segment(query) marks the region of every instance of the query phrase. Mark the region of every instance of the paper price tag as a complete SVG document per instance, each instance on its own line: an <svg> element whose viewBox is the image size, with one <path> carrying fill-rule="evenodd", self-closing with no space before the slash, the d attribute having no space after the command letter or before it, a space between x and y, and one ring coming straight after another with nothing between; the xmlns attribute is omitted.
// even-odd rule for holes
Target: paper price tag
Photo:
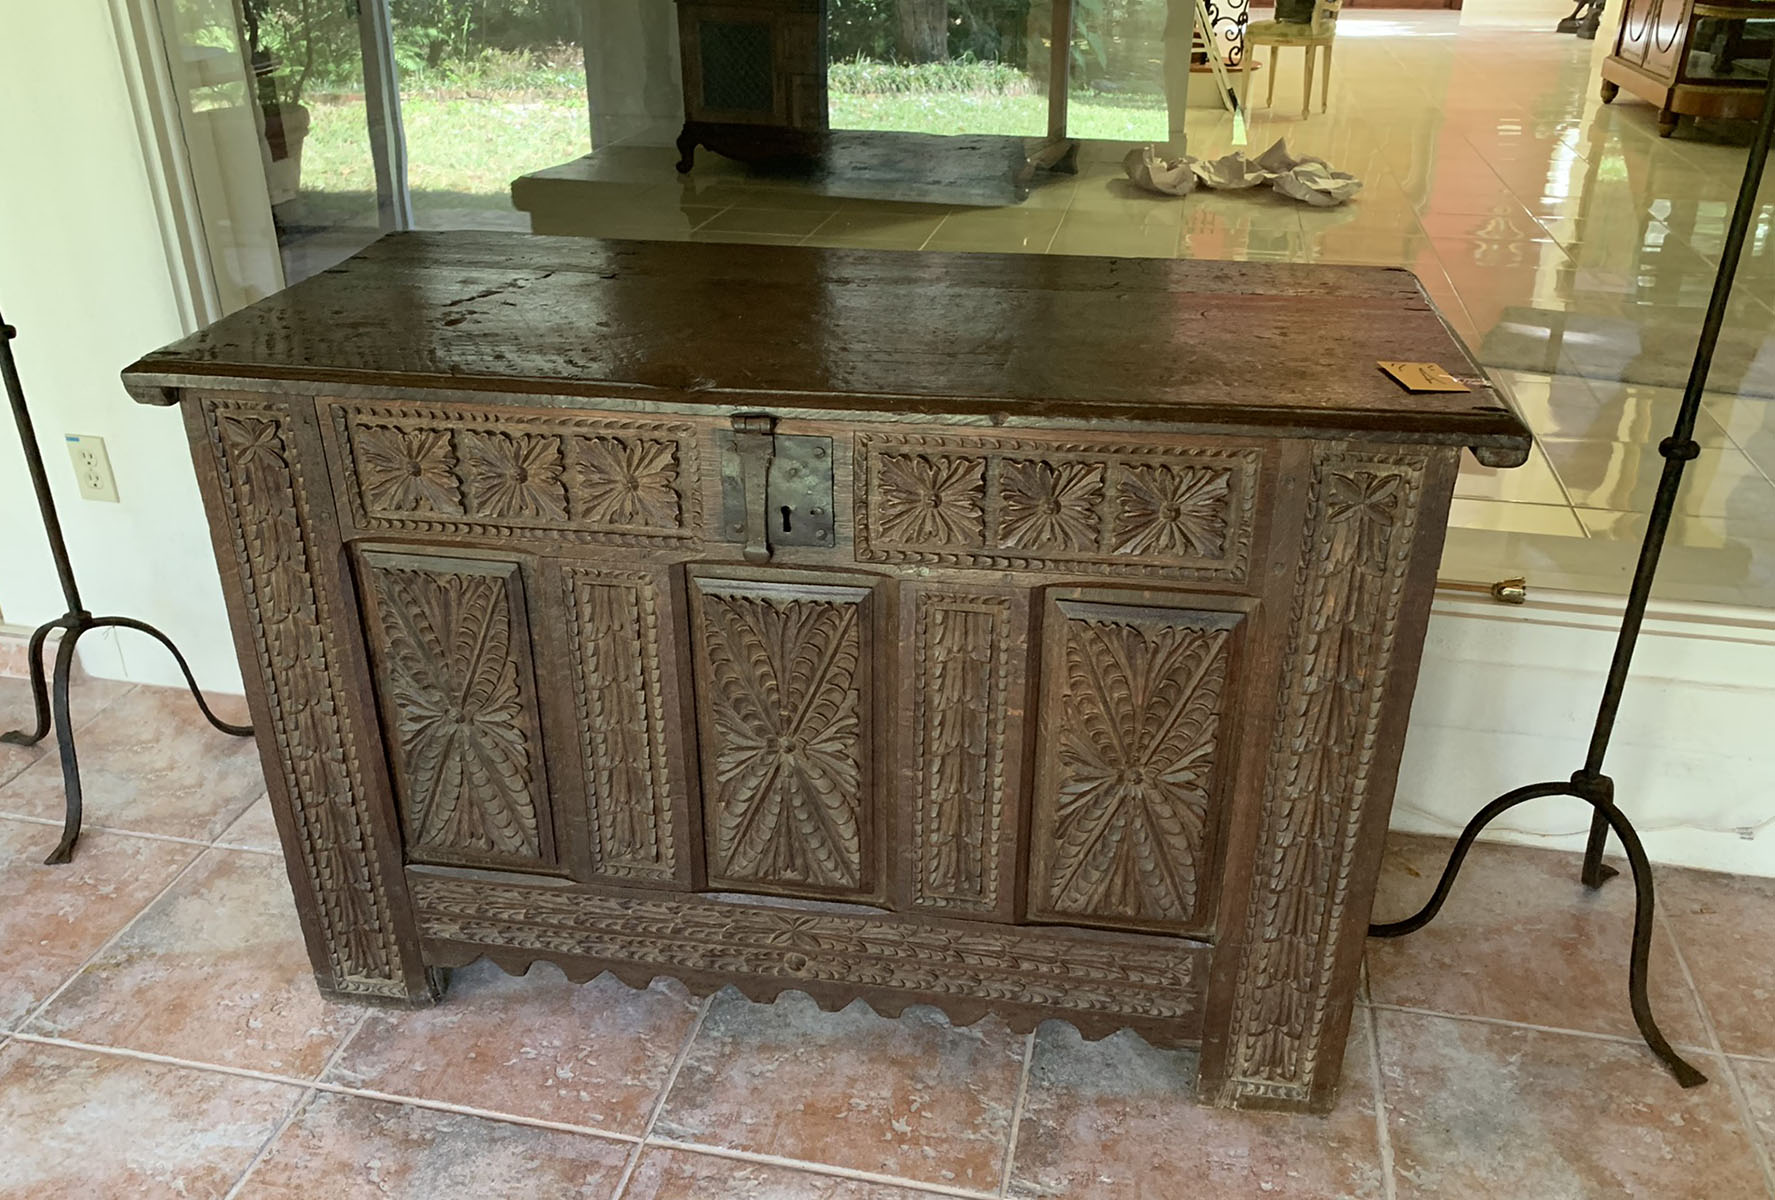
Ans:
<svg viewBox="0 0 1775 1200"><path fill-rule="evenodd" d="M1415 393L1467 392L1471 389L1448 373L1444 368L1434 363L1381 361L1376 365L1409 391Z"/></svg>

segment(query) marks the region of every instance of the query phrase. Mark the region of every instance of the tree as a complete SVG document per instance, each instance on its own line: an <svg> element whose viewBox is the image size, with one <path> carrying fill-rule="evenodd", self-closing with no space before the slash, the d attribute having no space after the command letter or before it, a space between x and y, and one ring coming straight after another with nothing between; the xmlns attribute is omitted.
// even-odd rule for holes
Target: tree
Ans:
<svg viewBox="0 0 1775 1200"><path fill-rule="evenodd" d="M897 50L904 61L915 63L942 61L948 60L948 0L897 0L898 28Z"/></svg>

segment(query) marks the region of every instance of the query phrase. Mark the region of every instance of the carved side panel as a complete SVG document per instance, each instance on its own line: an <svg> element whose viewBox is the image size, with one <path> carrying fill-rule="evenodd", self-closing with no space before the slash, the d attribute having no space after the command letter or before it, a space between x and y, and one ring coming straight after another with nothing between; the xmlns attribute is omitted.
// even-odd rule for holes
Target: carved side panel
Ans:
<svg viewBox="0 0 1775 1200"><path fill-rule="evenodd" d="M1262 450L1229 445L1164 446L1051 438L867 432L855 436L856 553L858 560L999 569L1244 581L1254 552Z"/></svg>
<svg viewBox="0 0 1775 1200"><path fill-rule="evenodd" d="M1240 614L1062 600L1053 603L1047 623L1038 776L1034 805L1030 912L1038 918L1183 932L1209 928L1216 841L1226 771L1221 748L1231 694L1229 675Z"/></svg>
<svg viewBox="0 0 1775 1200"><path fill-rule="evenodd" d="M576 713L576 729L587 783L592 873L614 879L661 883L688 882L687 850L681 843L677 815L687 807L683 729L677 716L677 667L662 577L651 572L567 565L562 569Z"/></svg>
<svg viewBox="0 0 1775 1200"><path fill-rule="evenodd" d="M547 870L556 860L522 580L517 563L369 550L362 552L364 591L371 610L368 632L409 862Z"/></svg>
<svg viewBox="0 0 1775 1200"><path fill-rule="evenodd" d="M913 847L912 901L920 907L1009 917L1017 830L1016 804L1022 741L1020 724L1011 720L1012 709L1024 710L1026 618L1022 603L1003 593L923 587L910 594L911 712L910 764L914 811L911 832Z"/></svg>
<svg viewBox="0 0 1775 1200"><path fill-rule="evenodd" d="M573 414L481 413L406 405L331 404L330 408L344 495L359 530L406 531L481 537L515 536L619 545L681 546L700 535L700 448L692 423Z"/></svg>
<svg viewBox="0 0 1775 1200"><path fill-rule="evenodd" d="M416 950L407 946L397 925L401 910L386 872L398 871L398 858L378 844L377 798L351 710L355 697L333 597L316 581L335 549L316 528L317 516L298 446L298 417L280 400L204 398L200 415L215 472L219 532L231 543L241 591L238 610L244 614L269 721L257 730L262 747L269 739L300 858L290 865L314 900L302 912L326 959L315 964L326 986L341 993L404 1000L423 993Z"/></svg>
<svg viewBox="0 0 1775 1200"><path fill-rule="evenodd" d="M702 579L694 581L697 645L695 672L702 726L703 786L710 883L812 894L866 895L873 887L870 801L872 776L870 590L865 588Z"/></svg>
<svg viewBox="0 0 1775 1200"><path fill-rule="evenodd" d="M1326 1041L1338 941L1347 920L1358 837L1366 807L1388 798L1372 794L1371 780L1383 754L1398 755L1378 742L1428 460L1415 454L1369 455L1319 447L1315 457L1260 824L1227 1041L1228 1101L1305 1106L1313 1098Z"/></svg>

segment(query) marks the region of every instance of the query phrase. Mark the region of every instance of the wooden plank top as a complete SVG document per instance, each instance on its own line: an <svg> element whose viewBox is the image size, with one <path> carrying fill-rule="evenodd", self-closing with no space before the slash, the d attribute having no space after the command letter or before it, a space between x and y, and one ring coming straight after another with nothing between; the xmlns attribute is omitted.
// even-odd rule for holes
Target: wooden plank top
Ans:
<svg viewBox="0 0 1775 1200"><path fill-rule="evenodd" d="M1496 466L1524 460L1531 437L1443 323L1412 274L1402 269L1150 259L892 252L676 242L635 242L466 232L391 234L344 262L136 362L123 376L138 397L163 400L186 386L264 386L260 381L530 393L555 397L682 404L1028 420L1135 422L1408 435L1420 441L1469 445ZM1473 387L1468 393L1410 394L1376 367L1382 359L1436 362Z"/></svg>

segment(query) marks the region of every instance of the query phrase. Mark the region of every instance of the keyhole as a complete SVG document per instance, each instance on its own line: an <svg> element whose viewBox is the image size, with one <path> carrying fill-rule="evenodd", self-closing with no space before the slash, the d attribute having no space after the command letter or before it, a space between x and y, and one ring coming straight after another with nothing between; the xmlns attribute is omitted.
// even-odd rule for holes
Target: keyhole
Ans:
<svg viewBox="0 0 1775 1200"><path fill-rule="evenodd" d="M792 532L791 521L791 508L788 506L782 506L780 510L782 522L782 532L788 534Z"/></svg>

